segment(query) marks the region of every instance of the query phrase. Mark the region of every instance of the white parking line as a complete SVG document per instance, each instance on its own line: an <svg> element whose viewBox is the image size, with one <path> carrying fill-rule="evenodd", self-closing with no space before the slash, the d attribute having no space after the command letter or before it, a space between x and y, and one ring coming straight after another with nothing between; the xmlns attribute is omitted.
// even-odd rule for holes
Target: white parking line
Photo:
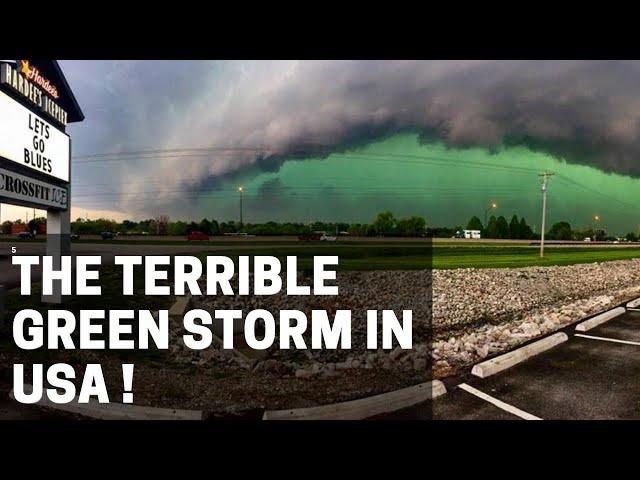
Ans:
<svg viewBox="0 0 640 480"><path fill-rule="evenodd" d="M458 387L494 405L501 409L526 420L542 420L542 419L501 401L484 393L465 383L461 383Z"/></svg>
<svg viewBox="0 0 640 480"><path fill-rule="evenodd" d="M595 340L606 341L610 342L626 344L631 345L640 346L640 342L638 342L616 339L603 337L586 335L582 334L575 334L576 337L580 337Z"/></svg>

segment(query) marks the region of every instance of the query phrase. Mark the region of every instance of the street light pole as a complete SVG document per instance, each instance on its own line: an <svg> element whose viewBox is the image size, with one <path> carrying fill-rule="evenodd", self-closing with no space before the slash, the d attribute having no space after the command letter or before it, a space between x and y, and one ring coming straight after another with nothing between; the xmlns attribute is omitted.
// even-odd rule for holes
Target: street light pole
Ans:
<svg viewBox="0 0 640 480"><path fill-rule="evenodd" d="M593 227L593 241L596 242L597 240L597 222L599 222L600 218L600 216L596 214L593 218L594 222Z"/></svg>
<svg viewBox="0 0 640 480"><path fill-rule="evenodd" d="M243 187L241 186L237 188L240 194L240 232L238 233L242 233L243 225Z"/></svg>
<svg viewBox="0 0 640 480"><path fill-rule="evenodd" d="M497 208L497 204L494 202L492 202L485 211L485 222L484 226L486 230L488 226L488 212L493 209Z"/></svg>
<svg viewBox="0 0 640 480"><path fill-rule="evenodd" d="M547 185L549 177L554 175L554 173L549 172L545 172L538 175L543 178L542 189L541 187L543 197L542 208L542 218L541 233L540 254L540 258L544 258L544 247L545 235L546 211Z"/></svg>

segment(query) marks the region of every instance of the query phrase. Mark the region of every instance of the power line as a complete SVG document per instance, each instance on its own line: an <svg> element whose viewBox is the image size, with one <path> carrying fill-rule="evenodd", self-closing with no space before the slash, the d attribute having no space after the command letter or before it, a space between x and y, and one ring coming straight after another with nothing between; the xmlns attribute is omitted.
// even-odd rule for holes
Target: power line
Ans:
<svg viewBox="0 0 640 480"><path fill-rule="evenodd" d="M86 154L77 155L73 158L80 159L86 159L131 156L151 155L170 153L193 152L213 153L216 152L247 152L256 153L275 152L282 149L280 147L258 146L249 147L243 146L213 146L211 147L191 147L168 149L157 149L117 152L109 152ZM306 154L317 154L335 151L336 147L332 146L315 144L300 144L292 148L287 148L287 152L293 155Z"/></svg>
<svg viewBox="0 0 640 480"><path fill-rule="evenodd" d="M334 151L331 155L338 158L360 159L374 161L424 165L435 164L433 165L443 164L457 166L470 166L475 168L496 169L526 173L537 173L537 169L526 167L520 167L442 157L423 155L402 154L389 152L371 152L361 153L355 152L346 154ZM116 156L109 158L97 156L106 154L95 154L94 156L74 157L76 159L84 159L84 161L75 160L73 164L78 165L93 163L154 160L159 160L175 158L197 158L201 160L212 160L208 153L163 154L150 156L136 156L134 151L122 157ZM234 155L239 153L235 150L226 148L219 151L228 155ZM255 152L259 149L240 149L242 153L249 151ZM302 154L310 154L311 152L293 152L291 156ZM146 151L149 153L154 151Z"/></svg>
<svg viewBox="0 0 640 480"><path fill-rule="evenodd" d="M487 191L485 187L433 187L426 190L420 187L391 187L386 189L374 188L353 188L341 189L341 186L331 187L322 186L320 187L308 187L308 190L317 190L316 193L309 192L287 191L298 188L286 187L279 189L260 189L260 191L265 191L271 194L303 195L316 197L326 195L378 194L385 195L423 195L447 193L483 193ZM178 194L183 195L190 195L196 193L203 193L212 195L221 194L220 197L229 197L233 196L227 193L233 190L213 191L209 189L189 189L188 191L182 190L159 190L136 192L117 192L113 191L105 192L97 192L74 194L74 198L80 197L138 195ZM510 187L498 188L493 187L490 192L499 194L506 193L515 193L522 192L522 189ZM252 196L256 197L261 196L255 192Z"/></svg>
<svg viewBox="0 0 640 480"><path fill-rule="evenodd" d="M603 198L617 202L623 205L634 209L638 209L638 205L626 202L610 195L604 193L596 189L589 187L561 174L557 174L558 180L566 185L575 187L580 188L591 193L598 195Z"/></svg>
<svg viewBox="0 0 640 480"><path fill-rule="evenodd" d="M108 205L115 205L135 203L148 203L150 198L135 198L133 199L124 199L126 200L115 199L111 201L97 200L79 201L78 203L83 206L89 205L94 207ZM177 200L198 200L219 199L223 198L231 200L235 200L233 196L220 197L200 196L188 196L184 197L176 197L158 198L154 197L154 204L158 205L164 202L170 202L174 203ZM454 199L465 198L469 198L469 195L461 195L455 192L451 192L448 194L443 194L438 196L438 198L446 198L450 197ZM522 198L516 193L509 195L502 195L501 198L506 199L517 199ZM311 198L320 200L321 198L317 196L299 195L300 196L292 195L292 197ZM406 195L405 197L416 198L424 195ZM367 194L367 196L379 198L379 195L375 194Z"/></svg>

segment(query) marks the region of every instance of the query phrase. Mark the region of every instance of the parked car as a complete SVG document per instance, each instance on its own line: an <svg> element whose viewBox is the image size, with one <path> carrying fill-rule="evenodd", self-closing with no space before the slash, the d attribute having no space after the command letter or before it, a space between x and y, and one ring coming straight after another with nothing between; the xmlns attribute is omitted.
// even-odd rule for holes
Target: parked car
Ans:
<svg viewBox="0 0 640 480"><path fill-rule="evenodd" d="M320 237L321 242L322 241L330 241L332 242L337 240L337 237L335 236L331 236L324 234Z"/></svg>
<svg viewBox="0 0 640 480"><path fill-rule="evenodd" d="M32 232L24 231L17 234L17 238L22 240L31 239L35 238Z"/></svg>
<svg viewBox="0 0 640 480"><path fill-rule="evenodd" d="M198 231L192 231L192 232L188 234L187 239L189 241L208 241L210 237L206 234L202 232Z"/></svg>
<svg viewBox="0 0 640 480"><path fill-rule="evenodd" d="M115 234L112 232L102 232L101 235L102 240L112 240L115 238Z"/></svg>

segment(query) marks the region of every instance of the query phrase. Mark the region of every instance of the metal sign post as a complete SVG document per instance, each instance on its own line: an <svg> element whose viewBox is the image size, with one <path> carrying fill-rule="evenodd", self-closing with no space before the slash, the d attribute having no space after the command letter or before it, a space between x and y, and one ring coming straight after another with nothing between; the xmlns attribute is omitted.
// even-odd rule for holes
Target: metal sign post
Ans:
<svg viewBox="0 0 640 480"><path fill-rule="evenodd" d="M0 285L0 328L3 328L5 323L4 320L5 298L5 290L3 285Z"/></svg>
<svg viewBox="0 0 640 480"><path fill-rule="evenodd" d="M0 62L0 201L20 206L47 210L47 232L46 255L53 257L53 267L59 269L62 255L71 255L70 240L70 219L71 140L65 131L67 123L83 121L84 116L57 62L53 60L39 61L20 60L16 62ZM54 281L52 295L42 296L43 303L62 303L62 281Z"/></svg>

